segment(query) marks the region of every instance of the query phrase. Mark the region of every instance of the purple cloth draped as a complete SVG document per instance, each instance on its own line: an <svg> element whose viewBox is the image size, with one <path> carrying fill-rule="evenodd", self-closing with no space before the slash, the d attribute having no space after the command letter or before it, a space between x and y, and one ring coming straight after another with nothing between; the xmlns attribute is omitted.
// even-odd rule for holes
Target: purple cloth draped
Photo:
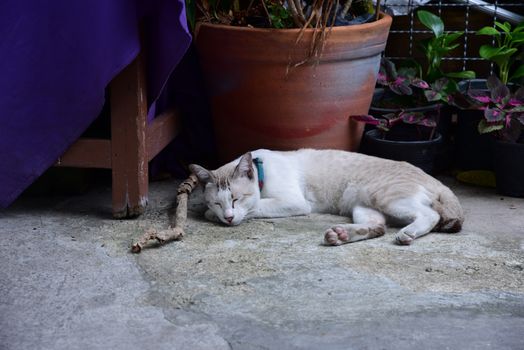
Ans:
<svg viewBox="0 0 524 350"><path fill-rule="evenodd" d="M105 88L112 78L133 60L139 51L140 41L138 23L144 21L147 47L148 77L148 96L150 103L158 97L169 75L181 59L189 45L191 38L187 28L184 0L94 0L84 1L61 0L45 1L3 0L0 5L0 137L0 207L6 207L27 187L57 160L95 119L103 106Z"/></svg>

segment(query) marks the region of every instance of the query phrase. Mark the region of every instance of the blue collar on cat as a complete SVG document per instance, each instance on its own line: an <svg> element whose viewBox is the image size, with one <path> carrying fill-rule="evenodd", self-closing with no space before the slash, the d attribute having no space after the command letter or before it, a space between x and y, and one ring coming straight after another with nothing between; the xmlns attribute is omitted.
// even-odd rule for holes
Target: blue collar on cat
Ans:
<svg viewBox="0 0 524 350"><path fill-rule="evenodd" d="M262 191L264 184L264 175L263 162L262 160L258 158L254 158L253 161L256 167L258 175L258 182L260 191Z"/></svg>

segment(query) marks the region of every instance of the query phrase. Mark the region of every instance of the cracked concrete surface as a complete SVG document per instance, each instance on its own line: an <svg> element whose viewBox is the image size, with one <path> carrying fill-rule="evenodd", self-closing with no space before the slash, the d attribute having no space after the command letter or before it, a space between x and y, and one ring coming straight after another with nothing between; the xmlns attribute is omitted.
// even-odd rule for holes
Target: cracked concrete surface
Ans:
<svg viewBox="0 0 524 350"><path fill-rule="evenodd" d="M0 214L0 348L4 349L422 349L523 349L524 343L524 200L498 196L490 189L466 187L445 179L458 195L466 211L465 227L460 234L431 234L406 247L393 245L394 229L389 229L384 237L336 247L321 246L324 230L332 224L346 222L346 218L329 215L314 215L284 219L254 220L236 227L226 227L202 220L199 195L193 195L185 239L159 248L145 249L139 256L129 253L130 244L148 227L163 228L167 226L169 212L176 188L175 181L151 183L149 211L139 219L119 221L110 219L110 190L101 187L79 197L24 198Z"/></svg>

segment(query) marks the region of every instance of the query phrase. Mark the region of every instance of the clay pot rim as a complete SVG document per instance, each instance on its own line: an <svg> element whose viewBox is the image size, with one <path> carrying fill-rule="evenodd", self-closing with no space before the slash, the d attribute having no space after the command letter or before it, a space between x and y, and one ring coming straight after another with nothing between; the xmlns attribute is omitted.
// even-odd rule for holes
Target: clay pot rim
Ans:
<svg viewBox="0 0 524 350"><path fill-rule="evenodd" d="M299 33L304 29L300 28L287 28L283 29L269 28L261 28L241 26L235 26L223 24L217 24L206 22L197 22L195 29L195 35L202 26L225 30L241 32L266 33ZM388 26L392 21L392 17L384 12L380 12L380 20L367 23L342 26L334 26L331 30L339 32L342 31L347 31L369 29L376 27ZM306 28L304 32L313 32L315 28Z"/></svg>

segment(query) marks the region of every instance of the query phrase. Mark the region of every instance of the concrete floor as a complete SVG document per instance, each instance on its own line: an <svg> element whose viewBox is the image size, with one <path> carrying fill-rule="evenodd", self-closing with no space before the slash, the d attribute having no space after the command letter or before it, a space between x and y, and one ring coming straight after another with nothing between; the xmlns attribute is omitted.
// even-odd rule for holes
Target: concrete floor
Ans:
<svg viewBox="0 0 524 350"><path fill-rule="evenodd" d="M135 255L129 252L130 244L148 227L163 228L167 226L169 209L175 194L176 182L168 181L151 184L149 211L137 220L117 221L110 219L110 189L97 188L82 196L54 198L24 198L0 215L0 349L9 349L394 349L524 349L524 200L498 196L490 189L467 187L445 179L459 196L466 212L465 227L460 234L431 234L418 240L411 246L393 245L393 228L380 238L337 247L322 247L322 233L330 224L344 222L345 218L324 215L268 220L255 220L236 227L225 227L204 221L199 213L198 195L194 197L185 239Z"/></svg>

